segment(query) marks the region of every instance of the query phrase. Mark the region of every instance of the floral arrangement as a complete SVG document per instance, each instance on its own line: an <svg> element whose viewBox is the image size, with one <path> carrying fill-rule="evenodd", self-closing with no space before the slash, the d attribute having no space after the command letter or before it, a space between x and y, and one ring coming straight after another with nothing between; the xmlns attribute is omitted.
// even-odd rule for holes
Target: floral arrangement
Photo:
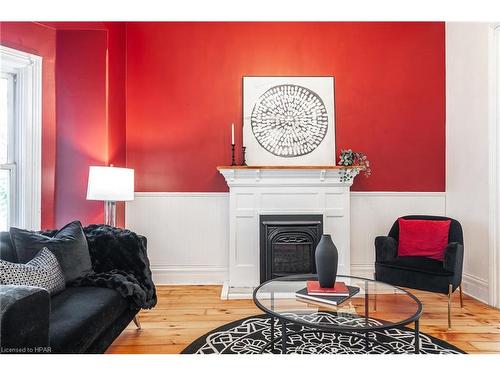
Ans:
<svg viewBox="0 0 500 375"><path fill-rule="evenodd" d="M350 149L346 150L341 150L339 161L339 166L358 166L363 167L362 172L366 176L364 177L369 177L371 174L370 163L367 157L364 153L360 152L355 152ZM347 182L353 179L357 172L356 170L350 169L340 169L341 179L340 177L341 182Z"/></svg>

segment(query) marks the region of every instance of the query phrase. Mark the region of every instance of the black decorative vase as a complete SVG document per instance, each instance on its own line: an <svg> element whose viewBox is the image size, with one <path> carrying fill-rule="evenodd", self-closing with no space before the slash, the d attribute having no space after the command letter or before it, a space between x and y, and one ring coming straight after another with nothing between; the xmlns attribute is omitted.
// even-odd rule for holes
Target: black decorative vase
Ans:
<svg viewBox="0 0 500 375"><path fill-rule="evenodd" d="M315 252L315 258L319 284L323 288L329 288L334 286L337 274L338 262L338 251L332 240L331 236L328 234L323 234L320 241L317 246Z"/></svg>

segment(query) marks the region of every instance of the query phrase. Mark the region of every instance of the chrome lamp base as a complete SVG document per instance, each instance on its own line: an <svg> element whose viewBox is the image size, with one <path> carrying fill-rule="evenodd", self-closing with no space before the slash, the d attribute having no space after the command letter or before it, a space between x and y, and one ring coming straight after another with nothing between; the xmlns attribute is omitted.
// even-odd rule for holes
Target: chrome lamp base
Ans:
<svg viewBox="0 0 500 375"><path fill-rule="evenodd" d="M105 220L104 224L114 227L116 226L116 201L104 201L104 220Z"/></svg>

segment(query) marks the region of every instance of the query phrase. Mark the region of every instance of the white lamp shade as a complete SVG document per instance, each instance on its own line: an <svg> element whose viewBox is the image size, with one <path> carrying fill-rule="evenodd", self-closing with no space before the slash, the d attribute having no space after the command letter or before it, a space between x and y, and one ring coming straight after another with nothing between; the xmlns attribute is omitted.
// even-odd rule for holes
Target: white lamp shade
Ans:
<svg viewBox="0 0 500 375"><path fill-rule="evenodd" d="M94 166L90 166L89 172L87 196L87 200L118 201L129 201L134 199L134 170L127 168L110 167Z"/></svg>

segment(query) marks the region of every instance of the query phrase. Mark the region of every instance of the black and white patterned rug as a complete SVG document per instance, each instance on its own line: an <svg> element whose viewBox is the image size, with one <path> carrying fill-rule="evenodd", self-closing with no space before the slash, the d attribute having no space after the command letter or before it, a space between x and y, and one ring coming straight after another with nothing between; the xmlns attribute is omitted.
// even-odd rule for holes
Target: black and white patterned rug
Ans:
<svg viewBox="0 0 500 375"><path fill-rule="evenodd" d="M370 342L367 348L364 335L355 335L315 331L299 325L287 323L287 354L365 354L414 353L414 331L406 328L393 328L369 333ZM271 338L270 319L267 315L257 315L226 324L198 338L182 351L182 354L259 354L265 346L264 353L269 353L281 354L281 340L276 343L273 350L267 344ZM431 336L420 333L420 354L459 354L465 352L446 342ZM360 319L359 317L333 316L329 313L319 312L312 314L308 314L308 321L319 321L345 319ZM281 337L281 325L275 318L275 338ZM382 324L378 321L371 318L370 323L375 326Z"/></svg>

